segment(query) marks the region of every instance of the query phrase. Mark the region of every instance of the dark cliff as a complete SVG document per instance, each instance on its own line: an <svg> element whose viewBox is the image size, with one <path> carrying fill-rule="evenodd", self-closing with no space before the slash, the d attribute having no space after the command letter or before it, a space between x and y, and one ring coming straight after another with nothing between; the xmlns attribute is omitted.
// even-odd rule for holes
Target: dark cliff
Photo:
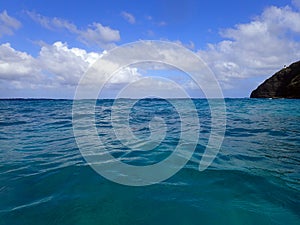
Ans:
<svg viewBox="0 0 300 225"><path fill-rule="evenodd" d="M266 80L260 85L259 84L258 88L251 93L250 98L300 98L300 61L298 61L283 69L276 73L271 77Z"/></svg>

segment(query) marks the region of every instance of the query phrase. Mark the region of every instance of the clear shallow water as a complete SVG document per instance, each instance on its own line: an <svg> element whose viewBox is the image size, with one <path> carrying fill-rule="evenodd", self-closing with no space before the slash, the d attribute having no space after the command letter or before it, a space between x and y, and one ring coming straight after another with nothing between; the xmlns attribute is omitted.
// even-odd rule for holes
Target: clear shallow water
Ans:
<svg viewBox="0 0 300 225"><path fill-rule="evenodd" d="M201 124L199 143L191 160L183 169L171 178L161 183L144 187L135 187L123 186L104 179L88 166L77 147L72 128L72 101L62 100L0 100L0 225L15 224L226 224L300 224L300 100L290 100L226 99L227 129L222 148L211 166L204 172L198 172L198 164L206 144L210 128L210 115L206 100L195 100ZM149 132L149 122L154 115L164 118L168 127L167 135L162 144L152 151L128 153L126 147L116 140L109 121L111 100L103 100L97 102L96 113L96 122L99 134L106 143L114 156L127 163L135 165L145 165L152 164L167 157L178 142L180 130L180 118L172 107L164 101L159 100L141 101L132 111L130 123L135 134L148 140Z"/></svg>

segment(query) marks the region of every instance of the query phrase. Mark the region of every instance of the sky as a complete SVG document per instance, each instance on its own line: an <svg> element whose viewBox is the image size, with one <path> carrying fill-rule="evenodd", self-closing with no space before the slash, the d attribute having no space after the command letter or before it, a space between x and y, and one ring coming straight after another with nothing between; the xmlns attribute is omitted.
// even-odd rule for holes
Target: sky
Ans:
<svg viewBox="0 0 300 225"><path fill-rule="evenodd" d="M230 0L224 1L218 0L202 1L192 0L114 1L59 1L55 0L35 1L23 1L11 0L0 2L0 98L73 98L79 81L85 73L97 60L113 49L125 44L141 40L159 40L175 43L187 48L201 58L215 75L225 97L235 97L239 98L248 97L255 88L266 79L282 68L300 59L300 0L258 0L250 1ZM203 97L203 92L193 84L188 75L175 68L160 66L131 65L117 72L112 79L106 81L105 98L114 98L124 86L135 82L144 77L151 77L133 85L136 96L146 88L150 89L156 87L158 92L165 92L172 98L172 89L167 80L176 82L181 86L193 97ZM159 80L155 77L166 78Z"/></svg>

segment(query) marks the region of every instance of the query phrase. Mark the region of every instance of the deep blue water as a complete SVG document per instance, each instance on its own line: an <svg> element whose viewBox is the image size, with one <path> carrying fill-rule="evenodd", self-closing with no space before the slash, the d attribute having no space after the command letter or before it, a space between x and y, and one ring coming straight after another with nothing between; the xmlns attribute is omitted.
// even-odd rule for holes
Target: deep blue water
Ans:
<svg viewBox="0 0 300 225"><path fill-rule="evenodd" d="M198 165L208 140L211 123L210 112L206 100L194 100L197 109L200 122L199 140L191 160L174 176L160 183L148 186L136 187L120 185L104 178L94 171L83 158L77 146L72 129L72 100L0 100L0 225L29 224L131 224L223 224L265 224L300 224L300 100L290 100L226 99L227 120L225 137L219 153L208 169L202 172L198 171ZM152 151L129 151L117 138L110 122L112 100L98 100L96 108L96 123L99 136L113 156L128 164L141 166L154 164L168 157L180 140L180 116L167 101L151 99L138 102L130 112L130 126L134 134L147 142L150 135L149 122L154 116L162 117L167 127L165 139ZM136 143L137 147L143 143ZM191 124L191 130L195 125Z"/></svg>

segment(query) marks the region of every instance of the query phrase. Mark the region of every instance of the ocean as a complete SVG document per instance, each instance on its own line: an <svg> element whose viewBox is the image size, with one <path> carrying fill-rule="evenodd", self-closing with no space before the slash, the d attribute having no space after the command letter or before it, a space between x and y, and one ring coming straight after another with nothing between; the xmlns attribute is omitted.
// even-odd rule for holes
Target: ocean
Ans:
<svg viewBox="0 0 300 225"><path fill-rule="evenodd" d="M77 145L72 124L72 100L21 99L11 100L0 100L0 225L32 225L61 224L91 225L95 224L108 225L184 224L188 225L201 224L243 225L248 224L262 225L271 224L283 224L287 225L300 224L300 100L284 99L225 99L226 109L226 130L221 148L210 166L205 171L199 171L199 163L206 147L211 129L211 116L208 102L204 99L192 99L197 111L199 124L190 123L190 128L199 136L195 149L190 159L179 171L169 178L154 184L145 186L130 186L117 183L102 176L93 169L81 152ZM138 149L149 141L149 137L156 132L148 125L154 117L159 117L158 124L164 124L165 134L160 143L156 143L153 150L143 151L132 151L119 140L110 119L114 100L98 100L95 107L95 123L99 137L108 152L115 158L126 164L142 167L155 164L168 158L179 143L181 130L180 121L184 119L189 121L191 114L187 113L180 115L168 101L160 99L145 99L137 102L130 111L129 124L133 134L138 137L139 143L131 143ZM111 174L116 177L123 175L111 167ZM186 99L177 99L178 104L185 104ZM124 107L130 100L123 99L122 103ZM86 144L92 147L95 143L90 142ZM82 100L83 105L90 100ZM118 108L122 115L123 107ZM89 118L85 113L80 116Z"/></svg>

